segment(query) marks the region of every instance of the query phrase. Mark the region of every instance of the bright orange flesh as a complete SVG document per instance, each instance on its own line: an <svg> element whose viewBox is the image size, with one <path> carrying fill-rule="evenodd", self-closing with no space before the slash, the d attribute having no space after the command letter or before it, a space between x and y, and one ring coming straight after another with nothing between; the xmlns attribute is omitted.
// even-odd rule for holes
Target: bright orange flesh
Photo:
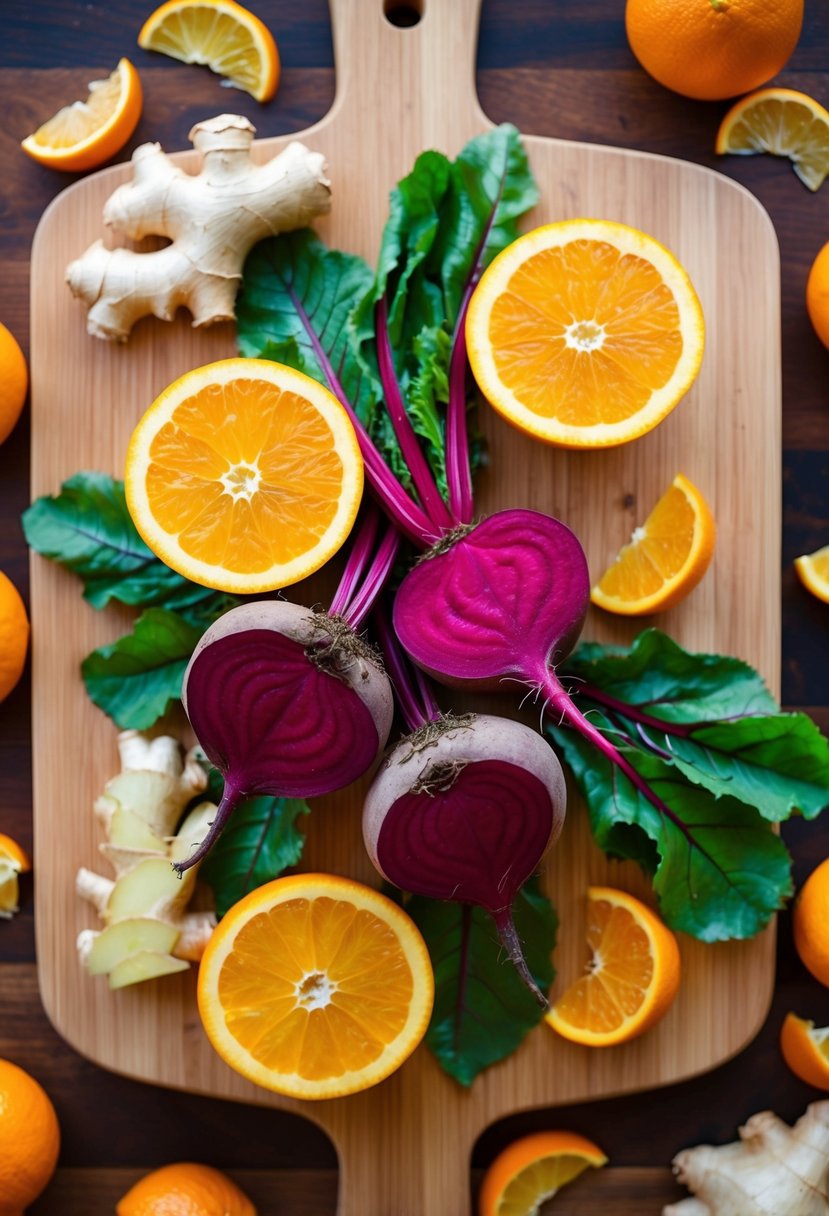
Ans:
<svg viewBox="0 0 829 1216"><path fill-rule="evenodd" d="M117 1204L115 1216L257 1216L253 1205L230 1178L212 1167L191 1163L175 1163L154 1171L139 1180Z"/></svg>
<svg viewBox="0 0 829 1216"><path fill-rule="evenodd" d="M591 592L591 601L605 610L625 615L640 615L673 607L684 599L703 577L713 557L716 535L716 525L710 509L698 489L680 473L657 503L643 525L635 530L631 543L623 547Z"/></svg>
<svg viewBox="0 0 829 1216"><path fill-rule="evenodd" d="M22 149L37 162L59 170L77 172L97 167L115 155L130 138L141 116L143 95L138 73L129 60L122 58L109 78L90 83L88 99L66 106L22 142Z"/></svg>
<svg viewBox="0 0 829 1216"><path fill-rule="evenodd" d="M126 498L137 527L155 553L186 577L223 590L251 593L274 589L306 577L332 556L348 535L358 509L363 487L362 461L354 432L342 406L317 382L274 362L238 359L198 368L173 384L148 410L135 432L127 456Z"/></svg>
<svg viewBox="0 0 829 1216"><path fill-rule="evenodd" d="M549 442L570 447L602 447L629 441L655 426L686 392L697 373L702 354L703 324L700 306L683 268L662 245L636 230L609 221L573 220L538 228L510 245L487 269L470 302L466 331L471 366L483 394L510 422Z"/></svg>
<svg viewBox="0 0 829 1216"><path fill-rule="evenodd" d="M724 117L717 135L715 147L718 154L733 153L743 155L766 153L789 158L798 177L812 191L819 189L829 172L829 111L803 92L781 88L767 88L753 93L737 102Z"/></svg>
<svg viewBox="0 0 829 1216"><path fill-rule="evenodd" d="M550 1131L527 1136L509 1145L495 1160L487 1171L482 1184L478 1207L479 1216L536 1216L542 1203L554 1196L560 1188L573 1180L589 1167L599 1167L607 1163L607 1157L595 1144L584 1137L568 1131Z"/></svg>
<svg viewBox="0 0 829 1216"><path fill-rule="evenodd" d="M794 564L798 576L803 585L815 596L825 602L829 604L829 545L811 554L801 556L795 559Z"/></svg>
<svg viewBox="0 0 829 1216"><path fill-rule="evenodd" d="M567 988L546 1016L553 1029L574 1042L597 1046L606 1046L624 1042L644 1032L663 1017L676 996L680 977L680 957L675 937L650 909L632 896L609 888L590 888L588 892L587 942L591 956L586 973Z"/></svg>
<svg viewBox="0 0 829 1216"><path fill-rule="evenodd" d="M262 1086L299 1097L325 1098L361 1090L380 1081L403 1062L426 1032L433 999L432 971L425 945L412 921L399 907L374 890L344 879L326 875L296 875L259 888L230 911L212 936L200 968L199 1005L206 1031L218 1053L233 1067Z"/></svg>
<svg viewBox="0 0 829 1216"><path fill-rule="evenodd" d="M263 102L273 97L280 79L280 61L276 44L268 28L251 12L233 0L168 0L150 15L139 33L138 43L142 48L159 52L184 62L204 65Z"/></svg>
<svg viewBox="0 0 829 1216"><path fill-rule="evenodd" d="M816 1028L813 1021L800 1018L790 1012L784 1021L781 1031L780 1043L781 1051L788 1066L805 1083L822 1090L829 1091L829 1028Z"/></svg>

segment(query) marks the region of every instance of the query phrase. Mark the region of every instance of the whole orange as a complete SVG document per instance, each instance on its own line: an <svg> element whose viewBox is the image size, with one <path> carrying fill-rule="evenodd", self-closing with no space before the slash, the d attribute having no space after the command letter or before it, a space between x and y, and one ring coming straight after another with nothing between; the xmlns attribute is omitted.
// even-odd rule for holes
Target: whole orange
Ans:
<svg viewBox="0 0 829 1216"><path fill-rule="evenodd" d="M706 100L724 99L753 90L780 71L795 49L802 27L804 0L626 0L626 30L631 49L645 70L665 87L689 97Z"/></svg>
<svg viewBox="0 0 829 1216"><path fill-rule="evenodd" d="M4 700L17 684L22 674L27 653L30 627L24 603L13 583L4 573L0 570L0 701Z"/></svg>
<svg viewBox="0 0 829 1216"><path fill-rule="evenodd" d="M806 300L808 313L818 337L825 346L829 349L829 243L826 243L818 254L812 266L807 283Z"/></svg>
<svg viewBox="0 0 829 1216"><path fill-rule="evenodd" d="M191 1163L174 1163L161 1168L141 1178L117 1204L115 1216L256 1216L256 1209L230 1178L212 1167Z"/></svg>
<svg viewBox="0 0 829 1216"><path fill-rule="evenodd" d="M37 1081L21 1068L7 1060L0 1059L0 1216L22 1216L24 1211L42 1192L51 1178L56 1166L60 1147L60 1134L57 1116L49 1098Z"/></svg>
<svg viewBox="0 0 829 1216"><path fill-rule="evenodd" d="M18 342L6 326L0 323L0 443L4 442L16 424L24 405L28 387L28 371L26 361Z"/></svg>
<svg viewBox="0 0 829 1216"><path fill-rule="evenodd" d="M829 857L811 873L798 894L793 910L792 917L794 941L797 952L802 962L821 984L829 987Z"/></svg>

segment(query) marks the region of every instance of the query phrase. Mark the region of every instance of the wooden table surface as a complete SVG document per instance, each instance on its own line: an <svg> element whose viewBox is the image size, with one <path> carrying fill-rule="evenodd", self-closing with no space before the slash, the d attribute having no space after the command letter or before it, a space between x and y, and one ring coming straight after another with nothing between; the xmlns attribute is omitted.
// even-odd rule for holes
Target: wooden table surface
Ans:
<svg viewBox="0 0 829 1216"><path fill-rule="evenodd" d="M793 576L792 558L829 542L829 354L816 340L805 313L804 294L809 265L829 234L829 184L812 196L782 160L714 157L713 141L725 104L692 102L662 90L638 68L626 44L621 0L483 0L477 83L484 110L496 121L514 121L523 131L661 152L716 167L749 187L769 211L781 244L783 301L783 704L808 711L829 733L829 608L808 596ZM21 915L0 925L0 1054L32 1072L52 1095L64 1133L59 1171L32 1216L92 1216L113 1212L116 1199L145 1170L175 1160L200 1160L226 1169L242 1183L264 1216L333 1216L336 1202L336 1157L323 1133L293 1116L149 1087L104 1072L72 1051L51 1028L39 1002L35 963L31 877L24 879ZM0 317L27 350L29 251L36 222L47 204L72 178L38 166L19 152L18 141L127 54L140 70L145 92L144 116L122 159L148 138L179 149L194 120L230 107L248 115L263 136L299 130L325 113L334 95L334 71L326 0L256 0L255 9L277 37L284 67L278 97L264 108L239 91L228 96L214 75L139 51L134 38L152 5L138 0L2 0L5 30L0 57ZM685 1144L733 1139L737 1125L758 1108L771 1108L791 1121L818 1095L787 1072L776 1047L780 1024L789 1009L829 1024L829 993L810 978L793 953L789 915L779 919L778 971L772 1010L758 1038L737 1058L703 1077L644 1095L518 1115L489 1129L475 1148L470 1186L505 1143L527 1131L566 1126L595 1138L611 1158L611 1168L575 1185L558 1207L574 1216L644 1216L680 1194L666 1166ZM26 678L0 708L0 830L31 844L30 689ZM28 502L28 412L0 451L0 567L27 594L27 554L18 519ZM778 81L829 104L829 4L808 0L801 43ZM823 823L786 825L798 884L829 851L829 815ZM771 535L761 542L779 547L782 539Z"/></svg>

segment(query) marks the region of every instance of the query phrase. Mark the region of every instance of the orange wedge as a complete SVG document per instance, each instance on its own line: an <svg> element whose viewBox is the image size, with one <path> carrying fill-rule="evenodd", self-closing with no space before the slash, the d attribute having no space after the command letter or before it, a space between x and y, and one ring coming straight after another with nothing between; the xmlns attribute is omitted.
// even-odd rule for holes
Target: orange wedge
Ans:
<svg viewBox="0 0 829 1216"><path fill-rule="evenodd" d="M829 603L829 544L811 554L801 556L795 559L794 564L797 575L804 586L814 595L822 601Z"/></svg>
<svg viewBox="0 0 829 1216"><path fill-rule="evenodd" d="M596 1145L581 1135L566 1131L550 1131L530 1135L512 1143L496 1158L485 1174L479 1197L478 1216L537 1216L542 1205L589 1167L600 1167L607 1163L607 1157Z"/></svg>
<svg viewBox="0 0 829 1216"><path fill-rule="evenodd" d="M623 547L591 592L591 602L606 610L621 615L641 615L671 608L684 599L702 578L712 559L716 537L716 525L710 509L699 491L687 478L679 474L655 506L643 525L634 531L631 542Z"/></svg>
<svg viewBox="0 0 829 1216"><path fill-rule="evenodd" d="M597 448L626 443L651 430L673 409L697 377L704 345L704 324L701 306L686 272L669 250L648 235L619 223L580 218L543 226L519 238L498 255L483 275L471 299L466 322L466 338L471 366L481 392L510 423L547 442L568 448Z"/></svg>
<svg viewBox="0 0 829 1216"><path fill-rule="evenodd" d="M17 875L31 871L31 862L28 856L18 843L6 834L0 833L0 918L11 918L18 910L19 891Z"/></svg>
<svg viewBox="0 0 829 1216"><path fill-rule="evenodd" d="M781 1030L780 1045L784 1059L793 1073L807 1084L825 1091L829 1091L829 1027L816 1028L813 1021L801 1018L790 1012L786 1017Z"/></svg>
<svg viewBox="0 0 829 1216"><path fill-rule="evenodd" d="M236 358L196 368L173 383L152 404L135 429L127 452L125 486L129 511L144 540L165 563L192 581L229 592L256 594L292 584L316 571L339 549L352 528L363 490L363 465L357 439L345 410L327 389L306 375L272 361Z"/></svg>
<svg viewBox="0 0 829 1216"><path fill-rule="evenodd" d="M128 59L122 58L109 78L90 83L87 101L77 101L63 108L21 143L22 148L31 157L40 163L56 169L74 172L95 168L114 156L128 141L138 123L142 111L143 96L138 73Z"/></svg>
<svg viewBox="0 0 829 1216"><path fill-rule="evenodd" d="M677 994L680 977L680 957L676 938L653 911L633 896L612 888L592 887L588 889L587 940L591 955L585 974L571 985L555 1003L546 1016L547 1023L563 1037L582 1045L607 1046L623 1043L645 1032L665 1015Z"/></svg>
<svg viewBox="0 0 829 1216"><path fill-rule="evenodd" d="M273 97L279 81L280 62L276 44L268 28L251 12L233 0L169 0L151 14L139 33L138 44L143 49L159 52L186 63L205 65L237 87L263 102Z"/></svg>
<svg viewBox="0 0 829 1216"><path fill-rule="evenodd" d="M726 114L718 131L715 147L718 154L734 153L741 155L768 153L789 158L799 179L813 192L819 188L829 172L829 111L806 94L790 89L773 87L759 90L740 100Z"/></svg>
<svg viewBox="0 0 829 1216"><path fill-rule="evenodd" d="M401 908L379 892L348 879L322 874L300 874L272 881L248 895L223 918L208 944L199 971L198 1004L205 1030L215 1050L232 1068L262 1087L298 1098L319 1099L342 1096L372 1087L397 1069L419 1044L427 1028L433 1004L434 984L429 954L416 926Z"/></svg>

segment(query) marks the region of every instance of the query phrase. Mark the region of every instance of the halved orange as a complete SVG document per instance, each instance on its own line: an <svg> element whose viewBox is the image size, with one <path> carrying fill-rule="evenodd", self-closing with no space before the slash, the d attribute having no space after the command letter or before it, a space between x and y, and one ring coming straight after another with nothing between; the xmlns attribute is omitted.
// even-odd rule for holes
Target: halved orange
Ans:
<svg viewBox="0 0 829 1216"><path fill-rule="evenodd" d="M590 952L586 973L567 988L545 1016L548 1024L562 1036L576 1043L593 1046L608 1046L626 1042L654 1026L668 1011L677 993L680 979L680 953L675 936L649 907L627 893L607 887L592 887L588 889L587 940Z"/></svg>
<svg viewBox="0 0 829 1216"><path fill-rule="evenodd" d="M829 111L805 93L785 88L772 87L755 91L737 102L727 113L721 123L715 143L716 153L724 154L752 155L766 153L790 158L797 177L811 190L816 192L829 172Z"/></svg>
<svg viewBox="0 0 829 1216"><path fill-rule="evenodd" d="M658 501L643 525L635 529L631 542L625 545L591 591L591 602L605 610L622 615L641 615L673 607L686 597L702 578L712 559L716 540L716 524L712 513L700 491L682 474L677 474L669 488Z"/></svg>
<svg viewBox="0 0 829 1216"><path fill-rule="evenodd" d="M575 219L542 226L517 239L495 258L482 277L470 301L466 324L468 355L479 388L495 409L514 425L547 442L568 448L597 448L625 443L649 431L673 409L695 380L702 360L704 329L702 309L688 275L674 256L654 238L621 223L592 219Z"/></svg>
<svg viewBox="0 0 829 1216"><path fill-rule="evenodd" d="M129 139L138 123L142 111L143 95L138 73L129 60L123 57L108 78L90 83L88 100L75 102L63 108L22 142L23 151L38 162L52 168L74 172L95 168L116 154Z"/></svg>
<svg viewBox="0 0 829 1216"><path fill-rule="evenodd" d="M18 910L19 891L18 874L31 871L31 862L27 854L15 840L4 833L0 833L0 918L11 918Z"/></svg>
<svg viewBox="0 0 829 1216"><path fill-rule="evenodd" d="M198 1005L205 1030L215 1050L232 1068L262 1087L298 1098L317 1099L337 1097L372 1087L396 1070L416 1048L425 1033L432 1009L435 986L427 948L412 919L396 904L374 889L345 878L324 874L298 874L276 880L252 892L229 911L212 935L199 968Z"/></svg>
<svg viewBox="0 0 829 1216"><path fill-rule="evenodd" d="M128 508L143 539L164 562L192 581L229 592L256 594L292 584L316 571L339 549L351 530L363 491L363 464L357 439L345 409L327 389L306 375L273 361L235 358L193 369L164 390L143 416L133 434L127 453L125 485Z"/></svg>
<svg viewBox="0 0 829 1216"><path fill-rule="evenodd" d="M800 556L794 560L795 570L802 584L815 596L825 602L829 603L829 544L810 554Z"/></svg>
<svg viewBox="0 0 829 1216"><path fill-rule="evenodd" d="M788 1066L792 1072L807 1084L825 1091L829 1091L829 1027L817 1028L813 1021L801 1018L790 1012L785 1018L781 1031L780 1043L781 1051Z"/></svg>
<svg viewBox="0 0 829 1216"><path fill-rule="evenodd" d="M233 0L169 0L154 11L144 24L139 34L138 43L141 48L159 52L184 62L205 65L263 103L273 97L279 81L280 61L274 38L268 28L251 12Z"/></svg>
<svg viewBox="0 0 829 1216"><path fill-rule="evenodd" d="M537 1216L542 1205L589 1167L600 1167L607 1163L607 1157L593 1142L576 1133L556 1130L526 1136L512 1143L496 1158L485 1174L479 1197L479 1216Z"/></svg>

